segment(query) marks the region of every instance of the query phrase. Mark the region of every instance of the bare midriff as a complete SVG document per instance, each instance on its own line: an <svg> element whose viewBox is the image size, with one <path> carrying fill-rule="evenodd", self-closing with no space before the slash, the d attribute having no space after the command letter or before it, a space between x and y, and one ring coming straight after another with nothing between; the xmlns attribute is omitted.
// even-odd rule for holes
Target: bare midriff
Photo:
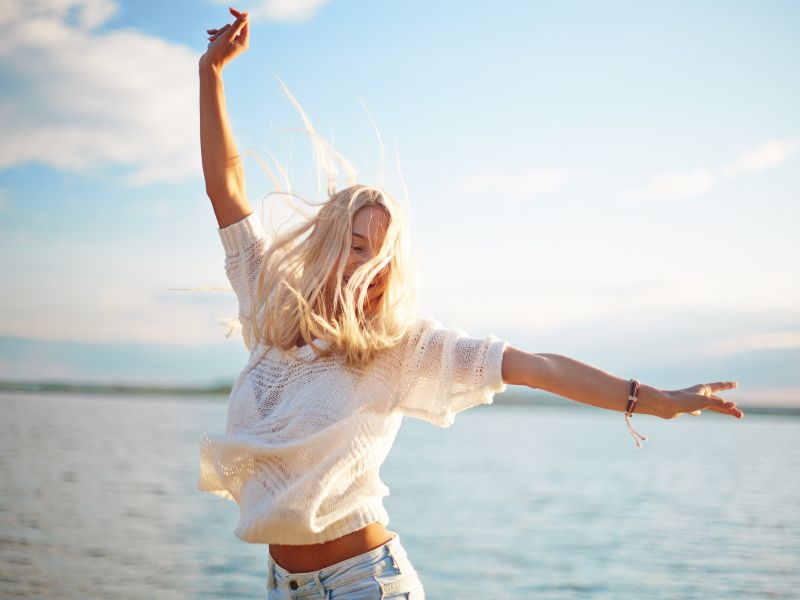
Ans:
<svg viewBox="0 0 800 600"><path fill-rule="evenodd" d="M372 550L388 542L393 537L380 522L374 522L361 529L336 539L324 543L305 545L281 545L273 544L269 545L269 552L274 561L281 567L292 573L301 573L315 571Z"/></svg>

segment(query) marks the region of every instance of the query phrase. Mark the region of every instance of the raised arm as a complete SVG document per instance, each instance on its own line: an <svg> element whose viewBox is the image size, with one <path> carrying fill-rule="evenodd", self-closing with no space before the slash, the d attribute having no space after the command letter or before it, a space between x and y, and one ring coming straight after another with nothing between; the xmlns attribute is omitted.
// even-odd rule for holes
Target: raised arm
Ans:
<svg viewBox="0 0 800 600"><path fill-rule="evenodd" d="M542 389L566 398L601 408L624 412L627 404L629 387L629 381L565 356L554 354L531 354L509 346L503 354L502 373L504 382L508 384L525 385L532 388ZM685 413L698 415L703 408L740 418L744 415L734 402L727 401L715 395L716 392L736 387L737 382L717 382L706 384L699 384L680 390L668 391L641 384L635 412L670 419Z"/></svg>
<svg viewBox="0 0 800 600"><path fill-rule="evenodd" d="M246 13L230 9L236 20L219 29L208 29L210 43L206 52L199 61L200 121L201 152L206 191L211 201L219 227L223 228L241 220L253 211L246 197L243 168L231 129L227 113L222 72L225 64L249 48L249 26Z"/></svg>

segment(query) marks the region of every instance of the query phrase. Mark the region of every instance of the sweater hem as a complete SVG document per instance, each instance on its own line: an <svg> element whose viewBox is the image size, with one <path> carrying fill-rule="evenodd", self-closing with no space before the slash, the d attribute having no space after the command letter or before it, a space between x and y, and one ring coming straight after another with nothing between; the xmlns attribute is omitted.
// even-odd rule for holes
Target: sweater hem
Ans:
<svg viewBox="0 0 800 600"><path fill-rule="evenodd" d="M334 540L361 529L374 522L379 522L386 527L390 521L381 497L360 505L356 512L336 522L319 532L307 531L296 529L292 531L289 527L259 528L257 524L250 525L242 523L235 529L234 534L240 539L248 543L263 544L299 545L316 544Z"/></svg>
<svg viewBox="0 0 800 600"><path fill-rule="evenodd" d="M492 394L504 392L507 388L507 384L504 381L502 375L502 365L504 352L509 345L508 341L494 338L487 352L487 361L488 367L487 382L488 388ZM491 404L494 397L490 397L486 403Z"/></svg>

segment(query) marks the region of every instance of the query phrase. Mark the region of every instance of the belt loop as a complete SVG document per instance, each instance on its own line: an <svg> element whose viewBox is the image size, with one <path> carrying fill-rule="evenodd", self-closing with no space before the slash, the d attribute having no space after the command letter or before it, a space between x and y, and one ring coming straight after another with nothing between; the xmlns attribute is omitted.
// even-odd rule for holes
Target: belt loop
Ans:
<svg viewBox="0 0 800 600"><path fill-rule="evenodd" d="M328 597L327 589L322 581L321 574L321 569L314 573L314 579L316 584L316 588L319 593L319 597L324 600L326 600Z"/></svg>
<svg viewBox="0 0 800 600"><path fill-rule="evenodd" d="M270 555L268 562L268 572L267 585L268 589L276 589L276 583L274 575L273 561Z"/></svg>
<svg viewBox="0 0 800 600"><path fill-rule="evenodd" d="M404 571L401 567L400 562L397 558L395 554L390 552L391 559L394 567L397 571L398 574L402 574L405 572Z"/></svg>

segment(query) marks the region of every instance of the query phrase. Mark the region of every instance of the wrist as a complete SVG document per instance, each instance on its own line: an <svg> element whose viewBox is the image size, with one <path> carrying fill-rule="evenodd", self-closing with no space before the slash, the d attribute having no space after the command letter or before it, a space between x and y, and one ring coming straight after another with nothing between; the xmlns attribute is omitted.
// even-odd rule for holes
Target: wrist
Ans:
<svg viewBox="0 0 800 600"><path fill-rule="evenodd" d="M666 396L667 392L651 386L639 384L639 398L636 404L635 413L646 414L663 418Z"/></svg>
<svg viewBox="0 0 800 600"><path fill-rule="evenodd" d="M215 64L207 60L204 55L200 60L198 64L199 73L201 77L216 78L221 77L223 65Z"/></svg>

